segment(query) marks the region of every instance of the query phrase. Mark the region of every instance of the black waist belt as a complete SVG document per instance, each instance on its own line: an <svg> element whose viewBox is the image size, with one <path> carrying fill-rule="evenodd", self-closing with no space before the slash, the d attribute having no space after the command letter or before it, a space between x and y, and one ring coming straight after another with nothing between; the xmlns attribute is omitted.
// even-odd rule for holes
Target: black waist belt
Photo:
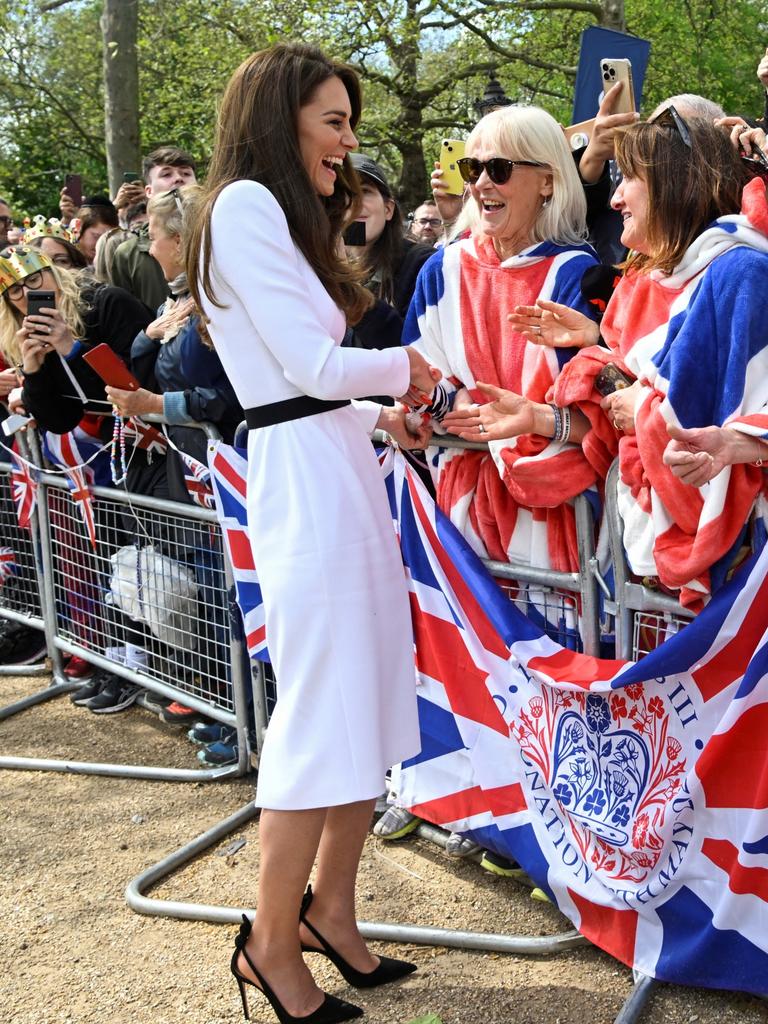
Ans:
<svg viewBox="0 0 768 1024"><path fill-rule="evenodd" d="M244 410L246 423L249 429L256 429L306 417L350 405L350 400L323 400L307 396L300 396L293 398Z"/></svg>

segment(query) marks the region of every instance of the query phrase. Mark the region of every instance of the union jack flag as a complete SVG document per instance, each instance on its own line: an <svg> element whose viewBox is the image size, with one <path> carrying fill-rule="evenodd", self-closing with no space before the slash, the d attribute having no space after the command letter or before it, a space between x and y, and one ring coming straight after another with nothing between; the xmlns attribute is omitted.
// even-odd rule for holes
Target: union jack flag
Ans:
<svg viewBox="0 0 768 1024"><path fill-rule="evenodd" d="M100 444L81 431L59 435L48 432L44 438L44 454L53 464L61 466L64 470L73 501L84 524L88 538L94 550L97 546L92 493L90 487L96 484L107 485L109 481L107 452L97 455L103 449Z"/></svg>
<svg viewBox="0 0 768 1024"><path fill-rule="evenodd" d="M17 453L16 441L10 452L12 465L11 478L11 489L19 526L23 528L29 528L37 502L37 483L36 474Z"/></svg>
<svg viewBox="0 0 768 1024"><path fill-rule="evenodd" d="M220 443L209 450L209 463L217 513L235 582L237 602L243 618L246 644L251 658L269 662L266 640L265 618L260 589L247 530L246 487L247 462L244 451Z"/></svg>
<svg viewBox="0 0 768 1024"><path fill-rule="evenodd" d="M125 422L123 429L125 440L138 448L146 451L150 454L158 454L163 455L167 452L168 441L164 434L151 425L144 422L138 417L134 417Z"/></svg>
<svg viewBox="0 0 768 1024"><path fill-rule="evenodd" d="M9 547L0 547L0 587L6 582L6 580L15 574L17 570L16 556L14 551Z"/></svg>
<svg viewBox="0 0 768 1024"><path fill-rule="evenodd" d="M181 459L186 489L192 501L203 508L210 509L215 508L215 503L212 486L210 468L177 447L175 450Z"/></svg>
<svg viewBox="0 0 768 1024"><path fill-rule="evenodd" d="M663 981L768 994L768 775L765 770L768 751L768 549L721 590L694 621L637 664L598 659L560 647L506 598L458 531L434 505L423 486L399 453L388 453L383 469L409 584L419 675L421 754L400 766L392 778L398 801L418 815L518 861L586 937L623 962ZM212 465L222 521L236 520L242 549L248 551L244 517L234 509L245 504L245 461L220 444ZM239 590L239 600L251 600L258 589L249 563L250 592Z"/></svg>

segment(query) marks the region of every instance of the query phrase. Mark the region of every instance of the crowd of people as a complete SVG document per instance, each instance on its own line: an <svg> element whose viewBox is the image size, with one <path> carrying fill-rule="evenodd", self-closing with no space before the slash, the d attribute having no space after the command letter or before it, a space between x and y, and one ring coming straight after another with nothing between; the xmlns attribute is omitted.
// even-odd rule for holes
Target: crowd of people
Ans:
<svg viewBox="0 0 768 1024"><path fill-rule="evenodd" d="M681 93L645 116L615 112L622 84L606 91L586 147L573 151L560 125L543 109L512 104L486 114L471 132L458 165L465 192L450 194L439 162L431 176L432 194L405 218L391 180L377 161L355 151L361 97L353 74L298 47L276 47L236 74L221 110L218 144L202 190L192 156L168 146L145 159L143 182L126 182L113 199L93 195L77 210L64 190L59 218L34 217L15 235L8 203L0 201L0 394L5 412L32 417L40 431L58 435L79 431L106 443L118 422L151 413L163 416L172 445L154 459L136 443L122 485L133 493L188 503L181 452L205 462L205 439L193 424L208 422L229 442L243 418L249 425L249 515L256 561L268 604L267 630L278 677L278 702L262 758L259 799L265 808L338 810L324 820L261 818L266 849L258 941L245 927L232 966L240 985L259 984L284 1020L340 1021L356 1014L319 998L281 931L284 907L321 843L318 895L302 903L303 941L316 951L337 955L321 933L339 926L346 968L375 985L411 968L369 956L349 925L350 861L337 907L329 899L332 858L363 841L372 787L383 788L383 766L412 755L417 742L410 649L396 638L409 633L408 613L378 473L365 432L381 428L414 457L441 507L479 556L573 573L579 566L573 499L587 491L600 509L609 466L619 459L618 499L627 561L634 577L698 612L765 537L768 384L762 296L768 295L768 142L761 123L723 111L713 99ZM72 700L98 713L120 710L137 700L138 687L73 656L64 671L82 683ZM157 543L192 571L200 589L200 619L215 649L225 612L209 581L213 555L166 535ZM345 714L358 734L349 752L339 743L338 796L329 801L325 748L308 741L303 765L296 767L297 735L331 732ZM121 648L98 651L141 671L151 646L144 626L107 607ZM106 387L83 356L104 341L138 380L138 388ZM3 619L0 662L21 664L41 657L39 634ZM290 1013L257 970L285 940L285 960L270 978L280 990L294 971ZM315 576L330 579L345 597L318 609L302 587ZM384 837L402 836L418 824L404 808L393 807L376 826ZM337 676L364 677L369 671L372 691L339 702ZM368 722L378 679L385 690L389 726ZM279 97L276 84L312 65L318 76ZM194 723L198 714L176 702L160 710L168 723ZM53 291L55 303L29 315L28 292ZM483 450L441 447L445 433L488 445ZM246 115L264 131L257 154L242 131ZM304 686L312 685L313 718L296 723ZM288 848L303 867L288 885L281 859ZM291 181L277 161L298 154L304 170ZM278 764L288 750L303 790ZM105 528L102 544L126 544L128 523L119 537ZM279 499L291 489L304 497L301 509ZM196 739L223 737L203 721ZM307 549L308 515L320 555ZM354 749L361 742L374 754L363 763ZM577 609L566 628L578 643ZM459 838L452 852L478 852ZM757 71L768 90L768 60ZM303 506L326 505L323 519ZM340 619L348 637L336 643Z"/></svg>

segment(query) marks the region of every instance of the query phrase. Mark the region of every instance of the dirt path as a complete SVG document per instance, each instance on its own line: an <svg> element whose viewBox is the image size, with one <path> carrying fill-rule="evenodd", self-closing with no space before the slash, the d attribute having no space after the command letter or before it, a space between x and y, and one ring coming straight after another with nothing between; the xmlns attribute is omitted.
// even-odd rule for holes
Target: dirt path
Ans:
<svg viewBox="0 0 768 1024"><path fill-rule="evenodd" d="M227 968L235 928L139 916L128 909L122 893L134 876L248 802L252 782L165 784L51 773L0 771L0 798L4 820L0 836L0 1023L22 1024L232 1024L242 1019L238 995ZM630 971L591 946L539 960L431 948L376 945L383 952L414 959L420 970L407 981L361 994L347 987L326 961L313 956L309 961L322 987L364 1006L374 1024L403 1024L431 1011L449 1024L611 1024L631 988ZM508 880L487 876L476 864L451 861L432 845L416 840L388 846L371 838L366 848L361 877L360 916L365 919L534 935L564 932L570 925L554 908L531 901L528 890ZM195 767L194 750L182 735L139 708L114 716L95 716L61 698L0 724L2 754ZM257 826L253 823L184 869L151 894L159 897L235 906L251 905L258 871ZM766 1024L768 1004L737 995L661 986L642 1018L644 1024ZM30 679L0 679L1 704L9 703L42 685ZM257 1024L275 1020L256 996L251 1007ZM220 855L236 836L247 842L233 857Z"/></svg>

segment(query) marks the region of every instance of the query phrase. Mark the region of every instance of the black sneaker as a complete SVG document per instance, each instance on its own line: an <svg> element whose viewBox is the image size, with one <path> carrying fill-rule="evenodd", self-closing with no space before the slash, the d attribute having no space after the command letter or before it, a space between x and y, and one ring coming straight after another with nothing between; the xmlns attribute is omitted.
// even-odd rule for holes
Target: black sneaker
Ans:
<svg viewBox="0 0 768 1024"><path fill-rule="evenodd" d="M103 670L98 670L92 677L92 678L82 685L70 695L70 699L73 704L79 706L84 706L93 698L98 695L101 691L113 678L112 674Z"/></svg>
<svg viewBox="0 0 768 1024"><path fill-rule="evenodd" d="M119 712L131 706L136 700L140 691L139 687L117 676L112 676L106 683L99 693L90 699L84 706L94 713L99 714L106 714Z"/></svg>
<svg viewBox="0 0 768 1024"><path fill-rule="evenodd" d="M13 622L9 620L9 624L5 629L0 640L0 664L7 665L29 665L39 663L47 657L47 648L44 634L39 630L21 623Z"/></svg>

